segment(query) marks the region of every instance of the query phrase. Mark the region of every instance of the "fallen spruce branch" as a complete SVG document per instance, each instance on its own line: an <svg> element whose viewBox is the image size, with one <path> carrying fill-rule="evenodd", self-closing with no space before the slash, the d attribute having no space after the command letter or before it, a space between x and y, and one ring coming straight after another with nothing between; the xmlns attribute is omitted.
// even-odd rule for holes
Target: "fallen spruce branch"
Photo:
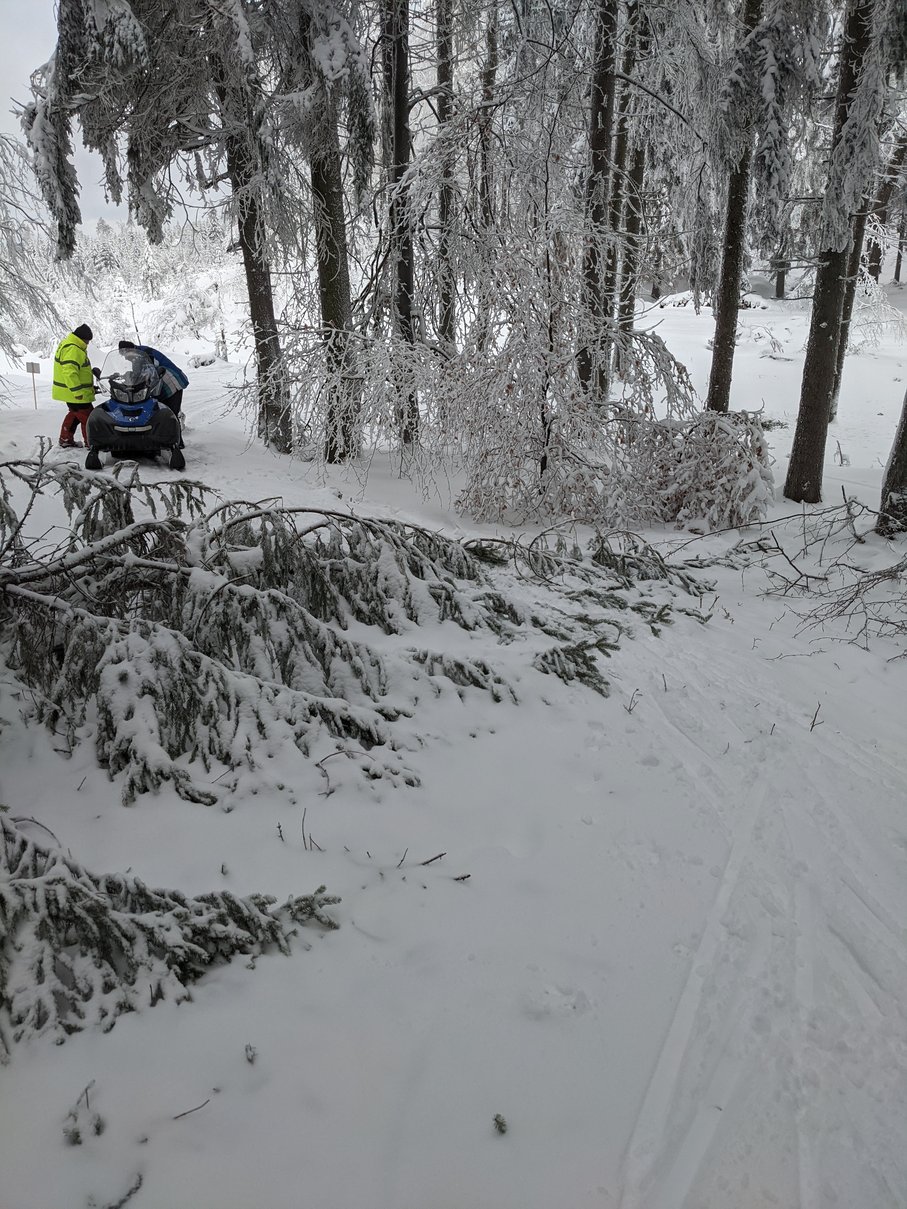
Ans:
<svg viewBox="0 0 907 1209"><path fill-rule="evenodd" d="M95 875L58 849L37 845L11 820L0 814L0 1063L8 1058L11 1045L30 1036L49 1035L58 1041L92 1024L109 1031L120 1014L150 1006L165 998L179 1002L191 998L189 987L212 965L223 963L240 954L253 956L272 950L287 954L299 925L313 924L327 931L339 927L326 909L340 901L320 886L313 894L290 898L278 908L273 897L257 894L242 898L222 890L189 898L177 891L149 888L139 878L120 875Z"/></svg>
<svg viewBox="0 0 907 1209"><path fill-rule="evenodd" d="M599 535L586 556L554 529L514 557L515 571L482 559L484 547L464 545L415 526L321 509L232 501L214 506L197 484L148 484L37 462L0 466L0 630L0 656L34 699L33 716L61 737L65 755L91 737L100 763L120 784L124 804L168 784L185 800L210 805L232 792L243 769L256 769L262 751L278 746L313 758L329 794L335 790L325 764L336 753L345 752L367 779L414 787L419 779L398 754L412 737L396 738L425 686L432 692L483 692L496 702L519 704L511 681L481 656L424 647L420 634L440 623L508 644L519 637L527 666L608 695L602 663L633 630L619 615L636 615L656 634L680 612L705 621L705 615L673 603L679 591L701 597L704 590L685 569L673 567L634 533ZM39 495L60 493L72 521L56 548L26 534L23 523ZM224 788L210 771L217 765L235 774Z"/></svg>

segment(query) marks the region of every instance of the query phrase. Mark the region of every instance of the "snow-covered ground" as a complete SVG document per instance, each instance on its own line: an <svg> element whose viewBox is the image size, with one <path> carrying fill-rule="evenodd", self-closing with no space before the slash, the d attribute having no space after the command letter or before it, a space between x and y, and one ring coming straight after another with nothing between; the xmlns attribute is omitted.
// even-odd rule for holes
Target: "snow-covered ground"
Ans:
<svg viewBox="0 0 907 1209"><path fill-rule="evenodd" d="M764 570L719 566L700 571L713 617L706 627L683 615L657 637L641 625L607 664L610 698L542 676L487 635L470 634L471 652L507 669L521 703L452 692L419 703L406 760L422 779L418 789L366 783L342 759L319 769L277 754L257 782L244 781L226 811L187 804L167 788L125 810L86 745L64 760L46 729L22 725L11 683L0 683L0 799L16 817L35 819L93 871L131 870L151 885L289 895L327 884L341 928L282 955L212 969L181 1007L167 1002L120 1019L111 1033L80 1032L59 1048L41 1039L19 1046L0 1074L0 1208L71 1209L117 1205L142 1175L131 1209L747 1209L902 1209L907 1203L907 661L894 640L855 645L843 622L803 629L810 600L781 592ZM231 367L196 369L186 395L188 472L228 496L337 507L412 520L455 536L485 532L453 514L448 484L427 499L380 458L368 473L320 471L261 450L224 406ZM803 303L743 312L734 402L791 424L770 433L778 460L773 532L791 553L822 521L779 498L798 398L807 314ZM907 347L889 338L849 359L824 479L829 505L848 493L874 507L903 396ZM29 378L11 375L15 406L0 411L0 458L29 457L60 423L45 371L34 409ZM685 307L653 311L668 342L704 388L712 320ZM106 1125L74 1147L63 1139L67 1116L89 1084L90 1105ZM906 552L871 535L847 557L883 567ZM742 534L692 537L677 558L728 551ZM666 554L692 534L648 533ZM843 551L841 535L807 557L831 561Z"/></svg>

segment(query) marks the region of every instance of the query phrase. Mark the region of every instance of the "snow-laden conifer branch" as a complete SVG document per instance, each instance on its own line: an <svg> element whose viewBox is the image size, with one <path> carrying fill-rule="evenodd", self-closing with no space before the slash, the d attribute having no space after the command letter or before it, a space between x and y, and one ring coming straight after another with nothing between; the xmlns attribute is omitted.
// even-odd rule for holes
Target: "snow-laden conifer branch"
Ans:
<svg viewBox="0 0 907 1209"><path fill-rule="evenodd" d="M192 998L189 987L210 967L240 954L254 956L273 949L288 954L296 926L312 922L327 930L339 926L325 908L340 902L321 886L311 895L292 897L275 909L275 898L259 894L241 897L222 890L189 898L178 891L149 888L138 877L93 874L60 850L36 844L16 822L0 814L0 1064L8 1059L12 1044L30 1036L49 1035L59 1042L70 1034L95 1024L108 1032L122 1012L138 1010L166 998L178 1002Z"/></svg>
<svg viewBox="0 0 907 1209"><path fill-rule="evenodd" d="M879 167L879 135L884 106L888 97L891 68L888 37L893 11L899 6L892 0L879 0L875 4L859 6L856 10L865 29L865 40L852 92L847 99L843 122L831 149L827 186L821 212L822 230L820 248L846 250L852 237L851 222L868 191L872 197L873 182Z"/></svg>
<svg viewBox="0 0 907 1209"><path fill-rule="evenodd" d="M497 701L517 701L509 678L482 658L426 648L423 627L440 623L493 634L505 643L519 635L527 640L526 665L606 690L594 660L609 653L633 613L646 624L668 619L675 591L696 590L652 561L619 564L599 544L591 556L565 559L535 547L529 567L537 582L528 596L520 576L492 572L462 545L418 527L326 510L233 502L211 509L194 484L145 486L127 478L102 478L64 467L19 462L0 469L0 614L8 627L7 664L34 695L36 716L75 743L92 736L100 764L119 779L125 804L168 783L186 800L213 805L218 794L201 770L254 768L277 745L294 745L304 757L331 745L371 752L370 774L413 786L418 778L395 755L404 719L412 714L420 682L441 693L447 687L484 691ZM14 505L24 493L26 514L38 493L59 490L78 525L53 549L24 539ZM652 612L635 583L661 578L666 589Z"/></svg>

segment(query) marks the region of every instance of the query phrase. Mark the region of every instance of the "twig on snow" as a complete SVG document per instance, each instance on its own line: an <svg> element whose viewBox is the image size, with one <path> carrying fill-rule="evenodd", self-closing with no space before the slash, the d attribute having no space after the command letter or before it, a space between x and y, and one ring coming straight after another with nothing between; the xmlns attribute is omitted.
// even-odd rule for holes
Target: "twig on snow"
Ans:
<svg viewBox="0 0 907 1209"><path fill-rule="evenodd" d="M210 1101L210 1097L201 1104L178 1114L171 1119L178 1120L195 1112L205 1107Z"/></svg>

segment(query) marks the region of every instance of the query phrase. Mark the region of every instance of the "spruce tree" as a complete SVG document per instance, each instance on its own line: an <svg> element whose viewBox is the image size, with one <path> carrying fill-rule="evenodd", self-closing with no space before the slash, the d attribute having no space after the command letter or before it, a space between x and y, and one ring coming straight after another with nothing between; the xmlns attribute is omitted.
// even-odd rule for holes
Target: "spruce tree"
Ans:
<svg viewBox="0 0 907 1209"><path fill-rule="evenodd" d="M821 501L824 454L833 396L852 236L852 216L859 210L867 179L872 179L878 166L878 125L887 88L889 18L892 10L887 0L849 0L839 48L839 68L826 197L823 205L821 239L797 423L784 491L786 497L800 503Z"/></svg>
<svg viewBox="0 0 907 1209"><path fill-rule="evenodd" d="M907 394L905 394L900 420L884 475L878 519L876 529L879 534L888 537L907 532Z"/></svg>

